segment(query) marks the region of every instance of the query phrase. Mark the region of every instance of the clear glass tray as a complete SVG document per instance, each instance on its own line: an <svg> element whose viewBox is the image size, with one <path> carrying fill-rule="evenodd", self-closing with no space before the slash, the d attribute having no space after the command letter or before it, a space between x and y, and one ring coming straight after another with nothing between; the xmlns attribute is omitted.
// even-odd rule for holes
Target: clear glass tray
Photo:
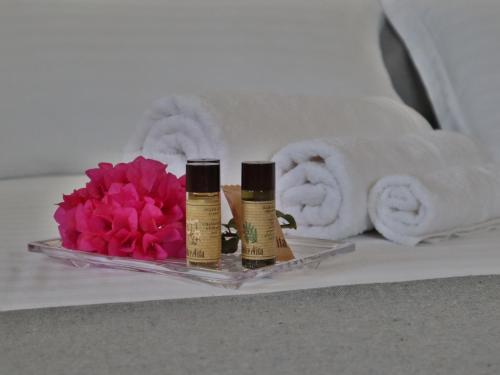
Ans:
<svg viewBox="0 0 500 375"><path fill-rule="evenodd" d="M353 243L295 237L287 237L287 241L294 253L295 259L258 269L244 269L241 265L241 255L239 250L234 254L223 254L220 269L213 270L197 267L187 266L185 259L171 259L159 262L138 260L129 258L109 256L86 252L66 249L62 247L59 239L32 242L28 244L28 251L44 254L63 261L77 267L97 266L116 269L147 272L185 278L227 288L238 288L247 281L273 276L275 274L305 268L316 269L323 260L333 256L354 251L355 247Z"/></svg>

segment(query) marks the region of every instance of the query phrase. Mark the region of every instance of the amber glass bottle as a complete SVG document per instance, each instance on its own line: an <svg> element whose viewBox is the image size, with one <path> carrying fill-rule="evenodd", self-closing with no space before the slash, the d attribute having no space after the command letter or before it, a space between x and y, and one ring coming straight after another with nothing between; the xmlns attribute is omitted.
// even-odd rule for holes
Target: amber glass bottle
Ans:
<svg viewBox="0 0 500 375"><path fill-rule="evenodd" d="M243 234L241 239L242 243L242 266L253 269L275 264L276 254L276 245L275 222L276 218L275 207L275 166L273 162L246 162L242 163L242 200Z"/></svg>
<svg viewBox="0 0 500 375"><path fill-rule="evenodd" d="M186 206L186 233L187 261L188 265L211 268L217 268L220 266L221 250L221 213L220 190L220 163L216 160L208 160L189 160L186 166L186 189L187 193Z"/></svg>

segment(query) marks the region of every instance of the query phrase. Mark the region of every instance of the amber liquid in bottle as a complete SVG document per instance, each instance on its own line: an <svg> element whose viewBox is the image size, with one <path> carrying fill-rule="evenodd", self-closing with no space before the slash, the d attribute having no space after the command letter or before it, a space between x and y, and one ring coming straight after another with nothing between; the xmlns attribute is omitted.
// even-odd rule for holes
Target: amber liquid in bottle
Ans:
<svg viewBox="0 0 500 375"><path fill-rule="evenodd" d="M275 167L273 162L257 161L255 162L242 162L242 204L243 232L241 237L242 247L242 267L253 269L275 264L276 260L276 243L275 222L276 218L275 207Z"/></svg>
<svg viewBox="0 0 500 375"><path fill-rule="evenodd" d="M187 192L186 211L186 225L187 235L186 239L187 249L187 257L188 265L211 268L217 268L220 266L221 250L221 221L220 198L220 193L201 193Z"/></svg>
<svg viewBox="0 0 500 375"><path fill-rule="evenodd" d="M210 160L195 160L187 162L186 171L186 188L187 192L186 203L186 256L188 265L209 268L219 268L221 256L221 212L220 189L219 162Z"/></svg>
<svg viewBox="0 0 500 375"><path fill-rule="evenodd" d="M243 216L245 233L242 240L242 264L244 268L254 269L275 264L276 254L275 213L275 191L254 191L242 190L242 196Z"/></svg>

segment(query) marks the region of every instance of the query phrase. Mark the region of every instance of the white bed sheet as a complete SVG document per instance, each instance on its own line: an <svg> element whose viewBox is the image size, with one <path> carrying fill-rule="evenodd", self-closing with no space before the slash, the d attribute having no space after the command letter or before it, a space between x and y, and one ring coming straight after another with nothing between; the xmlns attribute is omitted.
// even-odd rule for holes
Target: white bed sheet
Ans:
<svg viewBox="0 0 500 375"><path fill-rule="evenodd" d="M353 253L331 259L320 266L317 272L296 272L281 275L271 280L262 280L244 286L239 290L228 290L211 286L157 275L93 268L79 269L55 262L41 255L27 252L26 245L29 241L49 238L57 235L57 228L51 216L62 192L68 192L84 183L85 178L81 176L29 178L0 181L0 311L44 307L196 297L221 295L261 293L297 289L366 283L403 281L473 275L500 274L500 231L477 234L436 244L411 247L396 245L373 235L367 235L354 238L358 249Z"/></svg>

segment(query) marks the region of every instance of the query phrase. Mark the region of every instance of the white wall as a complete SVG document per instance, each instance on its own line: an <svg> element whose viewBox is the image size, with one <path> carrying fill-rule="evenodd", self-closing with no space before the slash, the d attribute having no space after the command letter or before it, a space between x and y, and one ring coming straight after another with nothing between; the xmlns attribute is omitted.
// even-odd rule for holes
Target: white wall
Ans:
<svg viewBox="0 0 500 375"><path fill-rule="evenodd" d="M38 174L79 172L101 160L117 160L130 132L143 112L152 100L169 93L219 89L265 90L282 92L349 95L380 95L395 96L381 59L378 44L380 9L376 0L171 0L167 1L141 0L3 0L0 7L0 177Z"/></svg>

